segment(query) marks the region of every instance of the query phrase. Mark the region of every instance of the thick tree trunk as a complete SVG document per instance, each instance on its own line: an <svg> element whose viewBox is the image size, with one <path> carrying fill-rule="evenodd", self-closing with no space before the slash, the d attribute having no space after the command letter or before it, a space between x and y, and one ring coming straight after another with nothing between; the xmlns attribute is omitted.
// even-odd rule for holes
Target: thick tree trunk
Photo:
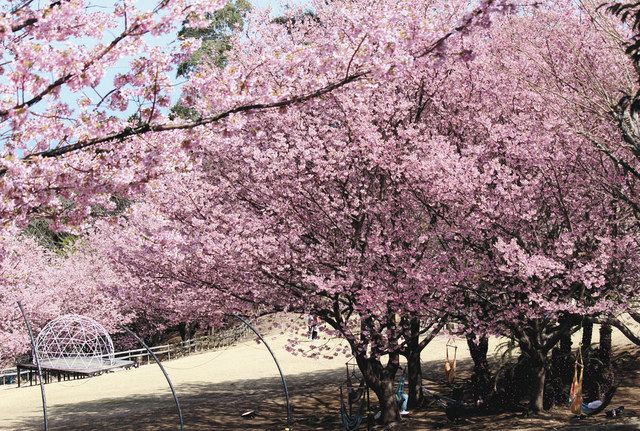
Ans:
<svg viewBox="0 0 640 431"><path fill-rule="evenodd" d="M390 354L389 363L384 367L380 361L372 358L367 358L363 353L356 353L354 355L359 368L368 386L375 394L378 399L381 413L380 422L384 425L399 421L400 420L399 407L396 397L396 389L395 385L397 372L399 368L399 355L394 353Z"/></svg>
<svg viewBox="0 0 640 431"><path fill-rule="evenodd" d="M384 426L391 423L400 421L399 408L398 402L396 396L395 380L391 379L386 379L379 383L376 387L372 387L373 392L375 393L379 401L381 414L380 421Z"/></svg>
<svg viewBox="0 0 640 431"><path fill-rule="evenodd" d="M566 333L560 339L559 346L552 350L550 372L547 379L553 391L552 396L553 402L558 405L566 405L567 397L565 389L572 381L574 365L574 358L572 354L572 348L571 333Z"/></svg>
<svg viewBox="0 0 640 431"><path fill-rule="evenodd" d="M611 364L612 344L612 328L610 324L605 323L600 326L600 338L599 347L597 351L597 361L591 361L589 368L589 373L592 381L589 385L589 393L590 399L601 399L614 383L614 372Z"/></svg>
<svg viewBox="0 0 640 431"><path fill-rule="evenodd" d="M193 338L197 330L197 323L182 322L177 325L177 327L182 341L186 341Z"/></svg>
<svg viewBox="0 0 640 431"><path fill-rule="evenodd" d="M535 355L539 357L531 357L531 384L529 404L529 412L535 414L541 412L544 408L544 394L546 375L546 360L540 355Z"/></svg>
<svg viewBox="0 0 640 431"><path fill-rule="evenodd" d="M410 328L411 334L407 347L408 354L406 355L407 361L408 397L409 395L408 405L410 409L415 409L420 407L422 403L422 389L421 391L422 380L421 349L419 345L420 319L414 318L411 322Z"/></svg>
<svg viewBox="0 0 640 431"><path fill-rule="evenodd" d="M180 322L178 325L178 329L181 339L183 342L187 340L187 335L188 331L187 330L187 323L185 322Z"/></svg>
<svg viewBox="0 0 640 431"><path fill-rule="evenodd" d="M600 327L599 333L600 337L599 348L599 359L604 367L609 367L611 364L612 342L612 326L608 323L603 323Z"/></svg>
<svg viewBox="0 0 640 431"><path fill-rule="evenodd" d="M407 368L408 390L408 394L409 398L408 403L409 409L415 409L420 407L422 403L422 392L421 388L422 384L422 372L420 356L420 352L412 352L412 354L407 357Z"/></svg>
<svg viewBox="0 0 640 431"><path fill-rule="evenodd" d="M527 361L530 387L529 398L529 413L536 414L546 408L550 408L552 404L552 399L548 398L545 404L545 385L547 377L548 361L548 354L562 339L566 335L570 333L572 322L569 318L560 319L559 325L555 325L551 322L544 319L535 319L530 321L530 324L522 328L517 328L513 331L518 335L520 349L525 356ZM548 330L553 327L553 331Z"/></svg>
<svg viewBox="0 0 640 431"><path fill-rule="evenodd" d="M472 377L473 393L480 398L485 399L487 395L491 393L491 374L487 358L488 348L488 337L485 336L477 338L474 334L467 334L467 343L474 365L473 375Z"/></svg>
<svg viewBox="0 0 640 431"><path fill-rule="evenodd" d="M593 326L593 322L590 320L585 320L583 323L582 344L582 348L581 346L583 358L586 360L592 342Z"/></svg>
<svg viewBox="0 0 640 431"><path fill-rule="evenodd" d="M572 354L572 344L571 333L566 333L560 338L559 353L561 361L560 368L558 371L562 382L564 385L571 383L573 375L574 358Z"/></svg>

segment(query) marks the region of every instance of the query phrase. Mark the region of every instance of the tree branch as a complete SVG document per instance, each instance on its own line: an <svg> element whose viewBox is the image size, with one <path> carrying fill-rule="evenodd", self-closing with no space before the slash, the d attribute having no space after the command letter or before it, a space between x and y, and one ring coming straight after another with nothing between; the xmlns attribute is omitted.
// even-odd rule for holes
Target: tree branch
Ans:
<svg viewBox="0 0 640 431"><path fill-rule="evenodd" d="M627 326L617 319L609 317L611 318L598 319L598 323L608 323L616 328L622 332L625 337L635 344L640 346L640 337L634 334Z"/></svg>
<svg viewBox="0 0 640 431"><path fill-rule="evenodd" d="M160 132L176 130L188 130L220 121L235 113L250 112L283 107L304 102L323 95L366 76L368 72L359 72L309 93L284 99L270 103L258 103L238 106L209 117L205 117L191 122L176 124L159 124L155 125L147 124L136 127L129 127L119 132L101 137L89 139L72 144L28 155L22 160L30 160L38 157L45 158L59 157L69 153L85 149L103 143L115 141L121 141L129 137L143 135L150 132ZM8 168L2 167L0 171L0 176L6 174Z"/></svg>

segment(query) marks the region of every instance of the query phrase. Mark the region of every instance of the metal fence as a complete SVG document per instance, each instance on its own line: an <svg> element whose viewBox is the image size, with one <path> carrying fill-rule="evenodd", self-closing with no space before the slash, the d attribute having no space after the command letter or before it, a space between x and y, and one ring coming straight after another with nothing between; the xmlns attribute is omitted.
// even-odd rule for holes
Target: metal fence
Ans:
<svg viewBox="0 0 640 431"><path fill-rule="evenodd" d="M200 352L222 348L232 345L239 341L244 340L250 337L251 333L245 325L240 325L213 332L211 334L199 336L188 340L151 347L150 349L156 356L162 360L168 360L177 358ZM152 358L147 350L142 348L123 351L115 352L115 358L125 360L133 361L136 366L152 363ZM15 367L0 370L0 387L4 385L12 385L18 383L17 369ZM20 372L21 382L29 378L29 371L25 370Z"/></svg>

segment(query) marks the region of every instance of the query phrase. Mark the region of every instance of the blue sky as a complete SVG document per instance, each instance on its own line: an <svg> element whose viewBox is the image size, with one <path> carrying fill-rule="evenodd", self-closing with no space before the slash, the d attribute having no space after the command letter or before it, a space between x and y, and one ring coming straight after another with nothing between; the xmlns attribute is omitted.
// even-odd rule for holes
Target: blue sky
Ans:
<svg viewBox="0 0 640 431"><path fill-rule="evenodd" d="M252 5L257 8L271 8L273 17L281 14L285 9L287 4L294 5L299 5L310 4L310 0L251 0ZM128 59L121 59L115 67L109 70L98 89L101 94L107 93L112 87L113 78L119 73L125 72L128 68ZM150 38L146 40L151 44L157 46L165 46L171 43L175 40L175 35L168 34L161 37ZM142 5L154 4L157 2L150 2L147 0L137 0L137 7L145 7ZM79 98L78 95L69 94L64 98L70 102ZM180 96L179 86L173 94L174 104ZM113 0L109 0L106 7L112 7L116 2ZM135 111L133 110L124 114L126 116L130 115Z"/></svg>
<svg viewBox="0 0 640 431"><path fill-rule="evenodd" d="M310 4L310 0L251 0L252 5L257 8L271 7L273 17L281 14L286 8L285 4L296 5ZM129 67L130 59L121 59L121 60L107 72L97 89L100 94L105 95L112 87L113 79L117 74L125 72ZM151 44L157 46L166 46L175 40L175 34L168 34L161 37L150 37L146 40ZM68 103L73 107L74 103L83 95L76 93L72 93L66 86L62 88L62 99ZM96 0L91 4L102 9L109 9L113 8L115 4L122 0ZM148 0L136 0L136 6L143 8L148 5L156 5L156 1L151 2ZM135 106L131 105L130 109L126 112L118 114L126 118L135 112ZM173 93L173 103L177 101L180 95L180 89L178 85ZM94 39L80 40L73 41L76 43L94 44L98 42ZM96 99L96 94L87 92L87 96ZM43 108L43 106L33 106L36 111ZM0 150L4 147L4 143L0 140ZM107 39L112 35L105 35Z"/></svg>

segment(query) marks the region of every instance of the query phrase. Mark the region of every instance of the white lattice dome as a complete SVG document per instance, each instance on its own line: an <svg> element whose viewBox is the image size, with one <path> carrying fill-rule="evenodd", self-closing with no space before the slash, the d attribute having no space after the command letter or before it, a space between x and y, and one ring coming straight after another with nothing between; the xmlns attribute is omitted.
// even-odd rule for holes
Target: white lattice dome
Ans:
<svg viewBox="0 0 640 431"><path fill-rule="evenodd" d="M94 320L80 315L70 314L61 316L49 322L42 330L36 340L36 351L43 366L59 369L80 370L97 368L114 363L114 348L112 340L104 327Z"/></svg>

